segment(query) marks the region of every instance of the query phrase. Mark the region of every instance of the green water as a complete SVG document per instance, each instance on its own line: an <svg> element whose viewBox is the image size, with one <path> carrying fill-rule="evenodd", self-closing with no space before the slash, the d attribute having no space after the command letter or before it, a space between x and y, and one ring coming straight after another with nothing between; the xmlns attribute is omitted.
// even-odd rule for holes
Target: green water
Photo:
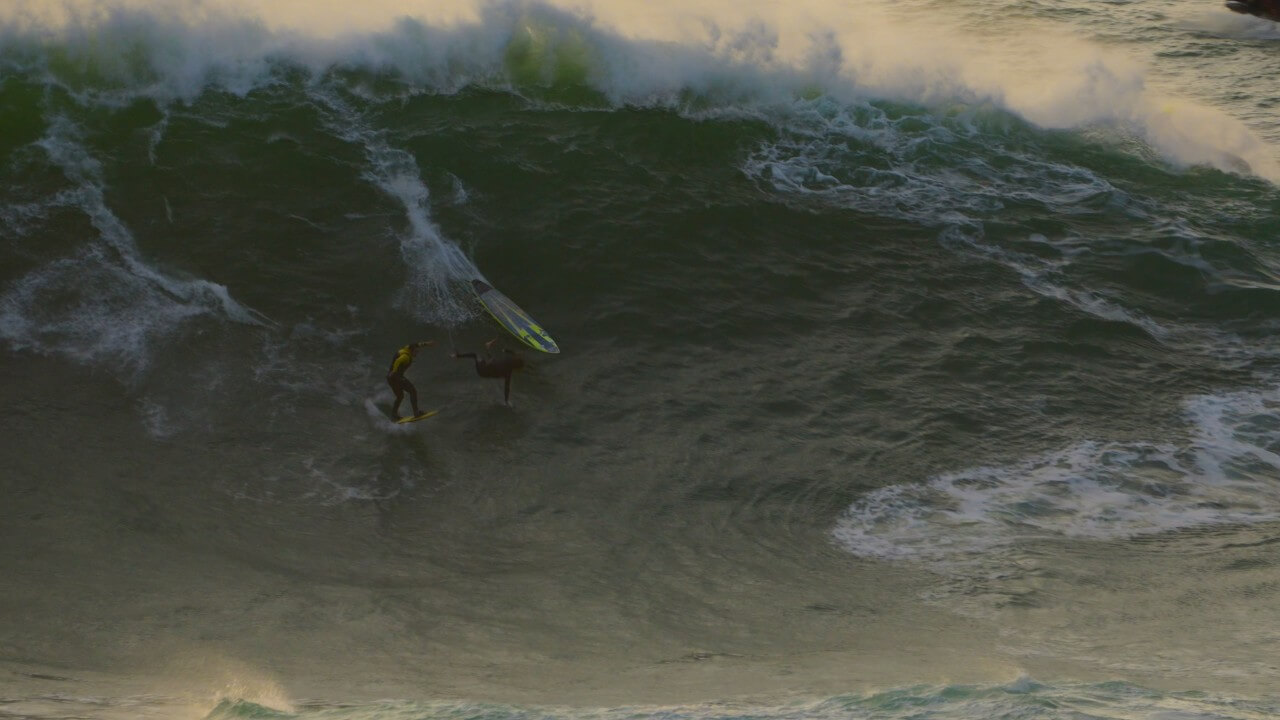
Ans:
<svg viewBox="0 0 1280 720"><path fill-rule="evenodd" d="M1275 532L1280 515L1279 276L1275 83L1265 72L1220 73L1271 56L1275 31L1257 21L1172 2L1154 6L875 6L861 22L831 8L803 63L790 63L788 23L716 15L703 44L657 41L632 28L540 6L495 6L461 26L406 19L388 29L321 39L243 20L185 21L153 6L51 32L0 18L0 336L4 371L0 535L0 713L21 717L950 717L1256 718L1274 714ZM483 277L533 315L562 347L544 356L491 324L466 285ZM408 372L434 419L395 426L384 370L399 345L434 339ZM495 339L526 357L506 408L499 383L448 357Z"/></svg>

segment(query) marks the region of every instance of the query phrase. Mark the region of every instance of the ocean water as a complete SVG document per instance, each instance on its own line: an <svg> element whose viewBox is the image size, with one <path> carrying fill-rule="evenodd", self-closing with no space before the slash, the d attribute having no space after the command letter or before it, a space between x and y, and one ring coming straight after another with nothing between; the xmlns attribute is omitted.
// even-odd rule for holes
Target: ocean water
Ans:
<svg viewBox="0 0 1280 720"><path fill-rule="evenodd" d="M1274 72L1280 25L1231 13L1214 0L576 3L45 2L12 0L0 6L0 673L0 718L302 718L500 720L1256 719L1280 716L1280 88ZM500 388L448 354L519 345L477 306L466 283L483 277L538 319L563 348L555 357L526 348L507 408ZM432 420L394 425L384 372L399 345L433 339L409 371Z"/></svg>

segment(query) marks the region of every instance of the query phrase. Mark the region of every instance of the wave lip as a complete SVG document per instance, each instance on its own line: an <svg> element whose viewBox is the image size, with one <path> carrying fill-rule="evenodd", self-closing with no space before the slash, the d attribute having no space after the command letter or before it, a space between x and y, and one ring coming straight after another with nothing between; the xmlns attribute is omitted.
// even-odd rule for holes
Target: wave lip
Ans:
<svg viewBox="0 0 1280 720"><path fill-rule="evenodd" d="M56 17L27 2L0 16L0 34L11 48L0 60L39 73L101 102L119 102L130 94L188 103L211 86L240 96L278 82L282 69L302 69L312 77L353 69L400 78L416 91L451 93L470 86L511 89L536 99L549 87L582 88L614 107L658 107L690 112L711 109L753 111L823 94L843 104L869 100L911 103L942 113L955 106L995 106L1044 129L1108 129L1118 148L1137 137L1174 165L1211 167L1280 182L1280 157L1254 132L1226 111L1154 88L1149 67L1120 53L1061 33L1012 26L997 38L978 37L956 28L903 15L887 3L869 3L857 13L837 12L819 2L803 2L793 15L759 3L698 9L627 2L566 7L551 3L519 2L408 6L376 3L365 10L319 13L286 3L278 7L225 0L191 9L175 2L152 7L128 2L72 4L80 10ZM557 103L596 105L579 92L553 92L547 97Z"/></svg>

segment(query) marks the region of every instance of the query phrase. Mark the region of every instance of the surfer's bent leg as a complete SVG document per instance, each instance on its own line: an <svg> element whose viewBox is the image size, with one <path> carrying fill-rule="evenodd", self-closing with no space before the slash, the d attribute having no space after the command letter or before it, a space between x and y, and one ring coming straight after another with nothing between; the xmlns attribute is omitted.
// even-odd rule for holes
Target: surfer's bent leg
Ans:
<svg viewBox="0 0 1280 720"><path fill-rule="evenodd" d="M509 400L510 391L511 383L511 372L509 372L505 375L504 382L504 404L510 405Z"/></svg>
<svg viewBox="0 0 1280 720"><path fill-rule="evenodd" d="M392 415L399 418L399 409L403 399L404 394L404 390L401 384L395 381L392 377L388 377L387 380L395 395L395 400L392 409Z"/></svg>
<svg viewBox="0 0 1280 720"><path fill-rule="evenodd" d="M415 416L422 414L419 408L416 390L415 386L407 380L404 380L404 385L409 397L413 410Z"/></svg>
<svg viewBox="0 0 1280 720"><path fill-rule="evenodd" d="M415 415L421 414L418 404L416 389L412 383L402 376L397 377L391 376L387 378L388 382L395 394L395 401L392 408L392 415L399 418L399 410L405 394L407 393Z"/></svg>
<svg viewBox="0 0 1280 720"><path fill-rule="evenodd" d="M480 359L476 353L463 353L459 354L454 354L455 359L469 358L473 359L477 372L481 371L483 361Z"/></svg>

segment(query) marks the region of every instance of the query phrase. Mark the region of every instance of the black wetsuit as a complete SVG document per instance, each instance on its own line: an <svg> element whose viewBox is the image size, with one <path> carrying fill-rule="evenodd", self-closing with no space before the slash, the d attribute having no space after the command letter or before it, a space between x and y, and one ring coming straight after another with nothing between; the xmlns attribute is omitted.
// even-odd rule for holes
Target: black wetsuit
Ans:
<svg viewBox="0 0 1280 720"><path fill-rule="evenodd" d="M504 403L509 403L511 376L514 371L523 367L523 359L516 353L508 349L504 349L503 355L496 359L489 356L481 358L475 353L469 353L455 354L456 358L470 358L474 360L476 372L480 377L504 379Z"/></svg>

